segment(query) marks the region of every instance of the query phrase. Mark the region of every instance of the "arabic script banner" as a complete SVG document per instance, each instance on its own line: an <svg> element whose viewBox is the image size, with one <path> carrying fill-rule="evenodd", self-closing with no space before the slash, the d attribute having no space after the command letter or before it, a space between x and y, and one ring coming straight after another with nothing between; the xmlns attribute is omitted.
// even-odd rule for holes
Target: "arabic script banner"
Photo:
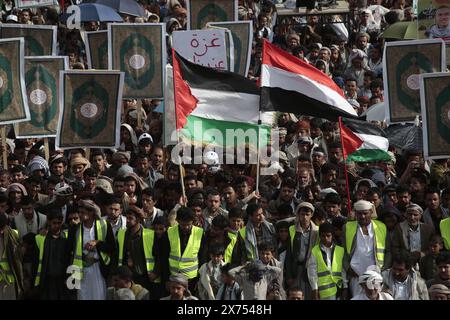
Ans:
<svg viewBox="0 0 450 320"><path fill-rule="evenodd" d="M226 44L226 39L227 35L226 30L213 29L211 30L201 30L179 31L173 32L173 47L182 57L194 63L204 66L224 70L229 70L228 66Z"/></svg>

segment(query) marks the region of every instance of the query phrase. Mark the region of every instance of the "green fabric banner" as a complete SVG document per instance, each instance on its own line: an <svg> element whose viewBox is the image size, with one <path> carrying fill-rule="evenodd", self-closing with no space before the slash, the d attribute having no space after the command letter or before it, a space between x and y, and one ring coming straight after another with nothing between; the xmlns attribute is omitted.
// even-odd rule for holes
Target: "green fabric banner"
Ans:
<svg viewBox="0 0 450 320"><path fill-rule="evenodd" d="M197 29L202 29L206 26L208 22L238 21L237 12L238 4L238 0L196 0L187 2L188 14L188 29L194 30Z"/></svg>
<svg viewBox="0 0 450 320"><path fill-rule="evenodd" d="M18 138L31 138L54 137L56 136L59 113L59 89L60 71L65 70L68 66L68 62L67 57L55 57L49 56L40 58L27 57L25 60L25 81L31 118L29 122L23 122L15 126L15 133Z"/></svg>
<svg viewBox="0 0 450 320"><path fill-rule="evenodd" d="M424 134L424 142L425 156L432 158L446 158L450 157L450 74L446 73L428 74L423 80L423 90L421 90L422 106L422 114Z"/></svg>
<svg viewBox="0 0 450 320"><path fill-rule="evenodd" d="M25 41L25 56L43 56L56 55L56 42L57 26L34 25L12 24L4 24L0 26L0 34L2 39L20 37L24 37Z"/></svg>
<svg viewBox="0 0 450 320"><path fill-rule="evenodd" d="M63 149L84 147L111 148L118 147L119 141L120 129L119 131L122 97L123 73L118 71L65 71L62 76L60 94L62 95L61 100L62 112L58 126L58 130L56 140L57 147Z"/></svg>
<svg viewBox="0 0 450 320"><path fill-rule="evenodd" d="M389 118L391 123L399 122L414 121L415 117L420 114L420 104L419 75L425 73L440 72L445 64L443 49L444 44L439 40L415 40L397 43L388 43L385 49L384 65L385 99L389 107Z"/></svg>
<svg viewBox="0 0 450 320"><path fill-rule="evenodd" d="M123 93L123 98L150 99L163 98L164 92L164 72L166 64L166 55L164 30L165 24L158 24L145 23L141 24L108 24L109 70L119 70L125 72L125 83Z"/></svg>
<svg viewBox="0 0 450 320"><path fill-rule="evenodd" d="M0 125L30 120L29 107L27 101L24 77L24 68L23 64L24 56L24 39L14 38L16 39L10 39L0 40Z"/></svg>
<svg viewBox="0 0 450 320"><path fill-rule="evenodd" d="M85 32L83 36L86 48L86 52L88 65L89 69L108 70L108 31L96 31L94 32Z"/></svg>

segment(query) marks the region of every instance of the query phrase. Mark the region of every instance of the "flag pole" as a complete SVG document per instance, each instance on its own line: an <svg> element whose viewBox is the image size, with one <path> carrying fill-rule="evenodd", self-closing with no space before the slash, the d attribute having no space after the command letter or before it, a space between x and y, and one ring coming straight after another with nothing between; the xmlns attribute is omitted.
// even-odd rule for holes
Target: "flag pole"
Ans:
<svg viewBox="0 0 450 320"><path fill-rule="evenodd" d="M186 201L185 203L186 198L186 194L184 182L184 175L183 177L184 172L181 161L181 158L178 151L177 155L179 164L178 163L179 169L180 180L182 191L182 202L185 207L186 205ZM174 73L173 80L173 87L174 101L175 109L176 111L176 106L177 104L175 91L176 89L176 83L175 85L176 77ZM178 129L176 127L177 140L179 145L181 142L181 140ZM176 55L175 56L175 51L172 47L172 52L173 64L175 63ZM177 118L176 120L177 115L175 111L175 123L177 123ZM175 73L175 68L173 68L173 72Z"/></svg>
<svg viewBox="0 0 450 320"><path fill-rule="evenodd" d="M261 117L261 111L259 111L258 127L257 131L257 159L256 178L256 192L259 193L259 189L260 171L260 135Z"/></svg>
<svg viewBox="0 0 450 320"><path fill-rule="evenodd" d="M350 188L349 184L348 171L346 161L347 158L344 145L342 132L341 127L342 129L342 117L340 117L338 118L339 124L340 138L343 152L344 166L344 171L346 182L346 189L347 197L348 211L347 215L349 215L351 210L351 205Z"/></svg>

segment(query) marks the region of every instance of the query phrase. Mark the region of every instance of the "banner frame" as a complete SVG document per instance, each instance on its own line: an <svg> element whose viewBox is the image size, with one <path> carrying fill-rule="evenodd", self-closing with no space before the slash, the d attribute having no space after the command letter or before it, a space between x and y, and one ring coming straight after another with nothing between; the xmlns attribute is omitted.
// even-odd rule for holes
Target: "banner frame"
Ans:
<svg viewBox="0 0 450 320"><path fill-rule="evenodd" d="M60 111L58 121L57 133L55 139L55 148L63 150L75 149L84 148L94 148L117 149L120 145L120 136L121 114L122 97L124 80L124 72L117 70L65 70L60 72L60 88L59 105ZM116 126L115 135L115 146L103 146L99 145L93 146L76 146L66 147L60 146L60 135L62 127L62 122L64 110L64 104L65 100L64 93L64 86L65 76L71 74L115 74L119 75L119 89L117 94L116 109L116 113L115 117L116 121L115 126Z"/></svg>
<svg viewBox="0 0 450 320"><path fill-rule="evenodd" d="M52 40L51 56L56 56L57 54L57 26L49 25L42 25L36 26L38 25L17 24L1 24L0 27L0 35L3 33L1 32L3 28L10 28L10 29L14 28L35 29L44 29L51 30L53 31ZM10 38L3 38L6 39L12 39ZM24 55L25 57L25 52Z"/></svg>

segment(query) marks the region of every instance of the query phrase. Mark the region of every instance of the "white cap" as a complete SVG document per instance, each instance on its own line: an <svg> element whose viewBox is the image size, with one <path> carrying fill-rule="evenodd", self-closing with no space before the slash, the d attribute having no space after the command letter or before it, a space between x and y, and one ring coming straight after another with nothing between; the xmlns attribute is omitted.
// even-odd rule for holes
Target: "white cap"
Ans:
<svg viewBox="0 0 450 320"><path fill-rule="evenodd" d="M151 135L148 133L144 133L142 134L141 134L138 140L138 144L139 143L143 140L146 139L150 139L151 143L153 143L153 139Z"/></svg>
<svg viewBox="0 0 450 320"><path fill-rule="evenodd" d="M204 162L208 165L218 165L220 164L219 159L219 157L217 153L213 151L209 151L204 154Z"/></svg>
<svg viewBox="0 0 450 320"><path fill-rule="evenodd" d="M7 23L9 21L13 21L18 22L18 17L15 15L11 15L13 14L9 15L8 15L6 19Z"/></svg>

